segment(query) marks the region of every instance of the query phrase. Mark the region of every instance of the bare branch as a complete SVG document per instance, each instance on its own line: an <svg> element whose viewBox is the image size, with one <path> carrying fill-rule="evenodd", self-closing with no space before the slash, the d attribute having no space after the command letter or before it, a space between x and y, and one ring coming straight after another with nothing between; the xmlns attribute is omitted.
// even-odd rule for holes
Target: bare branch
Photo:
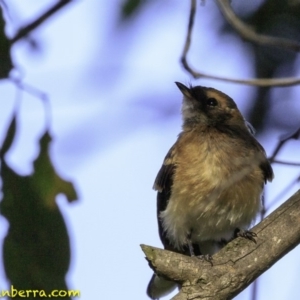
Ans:
<svg viewBox="0 0 300 300"><path fill-rule="evenodd" d="M220 251L213 256L213 266L208 262L199 259L152 247L143 245L141 246L151 266L159 275L162 275L183 285L179 293L172 300L202 299L213 300L231 299L244 289L259 276L300 243L300 190L295 194L281 206L251 230L257 234L257 244L248 240L240 238L235 239Z"/></svg>
<svg viewBox="0 0 300 300"><path fill-rule="evenodd" d="M269 159L270 163L275 162L275 158L281 149L285 144L287 142L290 140L295 139L299 139L300 137L300 128L299 128L295 131L294 131L291 133L286 134L280 138L280 139L271 156Z"/></svg>
<svg viewBox="0 0 300 300"><path fill-rule="evenodd" d="M273 158L272 163L274 163L281 164L291 166L295 166L299 167L300 165L300 163L288 162L274 159Z"/></svg>
<svg viewBox="0 0 300 300"><path fill-rule="evenodd" d="M300 177L298 174L295 179L290 182L288 186L287 186L278 194L276 196L268 205L269 206L264 209L264 213L262 213L261 217L264 218L266 212L274 205L286 195L293 187L295 185L300 182Z"/></svg>
<svg viewBox="0 0 300 300"><path fill-rule="evenodd" d="M195 16L196 10L196 0L191 0L191 4L190 13L189 19L188 30L185 43L183 52L181 58L181 62L184 69L196 79L204 78L240 84L250 85L264 87L268 87L279 86L284 87L289 86L296 85L300 84L300 78L294 77L290 77L274 79L265 78L255 79L241 79L231 78L219 76L208 74L194 70L187 61L187 57L190 47L191 43L191 39Z"/></svg>
<svg viewBox="0 0 300 300"><path fill-rule="evenodd" d="M243 38L257 44L267 46L272 46L294 51L299 52L300 50L300 44L297 42L289 39L273 37L265 35L258 34L249 26L236 16L234 12L231 7L229 0L216 0L220 10L225 18L228 22L241 36Z"/></svg>
<svg viewBox="0 0 300 300"><path fill-rule="evenodd" d="M15 36L11 39L11 44L12 44L25 37L31 32L34 30L50 17L57 12L66 5L72 2L73 1L74 3L74 0L57 0L59 1L55 4L43 14L34 21L19 30Z"/></svg>

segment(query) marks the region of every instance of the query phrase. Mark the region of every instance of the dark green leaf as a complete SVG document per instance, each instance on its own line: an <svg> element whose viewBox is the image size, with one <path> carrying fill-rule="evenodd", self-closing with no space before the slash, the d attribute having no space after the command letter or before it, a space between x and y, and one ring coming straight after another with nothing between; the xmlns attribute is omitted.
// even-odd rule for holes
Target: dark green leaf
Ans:
<svg viewBox="0 0 300 300"><path fill-rule="evenodd" d="M12 58L11 60L10 50L11 44L5 33L5 21L3 15L3 10L1 6L0 7L0 79L8 78L9 74L13 67Z"/></svg>
<svg viewBox="0 0 300 300"><path fill-rule="evenodd" d="M40 154L34 162L34 169L35 171L32 177L34 182L36 191L40 194L40 198L43 200L44 204L50 207L56 206L55 197L59 194L64 194L67 198L70 203L78 198L75 190L71 182L63 180L56 172L50 160L49 153L49 146L51 141L51 137L47 131L45 133L40 140Z"/></svg>
<svg viewBox="0 0 300 300"><path fill-rule="evenodd" d="M122 6L121 15L123 19L127 19L133 16L147 1L148 0L128 0L124 2Z"/></svg>
<svg viewBox="0 0 300 300"><path fill-rule="evenodd" d="M69 267L70 259L70 246L68 232L62 215L55 201L55 197L60 193L65 194L70 201L76 200L76 192L71 182L65 181L57 175L54 168L51 163L48 151L51 141L51 137L47 131L40 140L40 152L34 163L34 173L30 176L21 176L12 170L6 163L3 157L1 159L1 170L3 198L0 204L1 214L9 221L9 229L4 241L3 250L4 265L6 274L11 284L18 290L44 290L48 293L55 289L67 290L67 286L65 281L65 277ZM29 299L37 299L33 297Z"/></svg>

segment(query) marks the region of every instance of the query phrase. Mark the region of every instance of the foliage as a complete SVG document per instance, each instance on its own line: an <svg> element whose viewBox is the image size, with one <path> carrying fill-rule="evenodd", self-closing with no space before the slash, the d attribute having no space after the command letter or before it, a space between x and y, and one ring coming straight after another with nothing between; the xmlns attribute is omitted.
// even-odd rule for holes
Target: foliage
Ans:
<svg viewBox="0 0 300 300"><path fill-rule="evenodd" d="M49 156L49 147L51 143L51 136L47 130L39 140L40 151L34 163L34 173L28 176L20 176L6 164L5 156L14 140L17 127L16 116L14 116L10 125L0 153L3 198L1 202L1 214L9 221L9 229L4 241L4 265L7 277L12 285L19 290L43 290L48 293L55 289L66 290L65 276L68 270L70 261L70 244L67 229L62 215L56 203L55 198L58 194L64 194L70 202L76 200L77 196L72 183L64 180L56 173Z"/></svg>

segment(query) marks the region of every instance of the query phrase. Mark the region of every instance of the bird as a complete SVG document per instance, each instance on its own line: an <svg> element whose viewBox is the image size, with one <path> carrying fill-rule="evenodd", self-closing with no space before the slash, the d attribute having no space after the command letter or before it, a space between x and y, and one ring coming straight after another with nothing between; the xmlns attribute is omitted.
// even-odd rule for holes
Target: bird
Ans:
<svg viewBox="0 0 300 300"><path fill-rule="evenodd" d="M253 128L243 117L233 99L224 93L214 88L201 86L187 86L179 82L175 82L183 96L181 112L182 116L182 129L174 145L170 148L156 177L153 188L157 191L157 216L159 236L165 249L186 255L201 257L211 261L211 256L219 250L232 239L239 236L255 241L256 233L247 230L262 208L262 195L264 186L268 181L272 181L274 174L263 147L255 138ZM147 294L152 299L159 299L173 291L178 284L154 273L147 287Z"/></svg>

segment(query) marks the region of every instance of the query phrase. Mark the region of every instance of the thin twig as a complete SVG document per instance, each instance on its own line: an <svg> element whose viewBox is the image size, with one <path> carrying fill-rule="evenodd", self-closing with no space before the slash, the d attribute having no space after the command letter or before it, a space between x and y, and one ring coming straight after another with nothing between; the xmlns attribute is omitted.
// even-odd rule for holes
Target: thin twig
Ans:
<svg viewBox="0 0 300 300"><path fill-rule="evenodd" d="M229 0L216 0L220 10L225 18L228 22L238 33L243 39L248 40L254 43L261 45L269 46L273 46L290 50L298 52L300 51L300 44L297 42L289 39L273 37L256 33L254 30L240 19L237 16L232 9Z"/></svg>
<svg viewBox="0 0 300 300"><path fill-rule="evenodd" d="M296 184L300 181L300 177L298 174L297 177L287 186L271 201L268 206L265 210L265 213L274 205L285 196L285 194L289 192L293 187ZM263 219L265 216L266 215L263 215Z"/></svg>
<svg viewBox="0 0 300 300"><path fill-rule="evenodd" d="M295 131L291 133L282 136L269 159L270 163L274 163L287 165L292 166L298 166L299 168L300 164L299 163L287 162L279 160L276 160L275 158L281 149L285 144L287 142L292 139L299 139L300 133L300 128ZM270 208L271 207L276 203L298 182L299 182L300 178L298 175L297 178L290 183L284 190L279 193L279 195L269 203L268 207L266 207L265 202L265 190L262 199L262 205L263 209L261 211L260 215L261 221L264 219L267 212ZM256 279L252 285L252 291L251 300L255 300L257 299L258 291L258 280L257 281Z"/></svg>
<svg viewBox="0 0 300 300"><path fill-rule="evenodd" d="M70 3L75 0L60 0L49 9L34 21L19 30L15 36L10 40L12 44L27 36L28 34L34 30L50 17L66 5Z"/></svg>
<svg viewBox="0 0 300 300"><path fill-rule="evenodd" d="M278 154L285 144L289 141L293 139L299 139L300 137L300 128L297 129L297 130L287 134L283 135L279 141L273 152L269 158L270 163L275 163L287 165L292 166L298 166L299 168L300 164L299 163L287 162L275 159ZM265 209L265 213L272 206L285 195L285 193L289 191L293 186L295 183L299 182L300 178L298 175L297 178L290 183L288 187L287 187L274 199L273 199L269 205L269 207ZM263 217L266 215L264 214L261 216Z"/></svg>
<svg viewBox="0 0 300 300"><path fill-rule="evenodd" d="M252 291L251 300L256 300L258 295L258 285L259 281L257 280L255 280L252 285Z"/></svg>
<svg viewBox="0 0 300 300"><path fill-rule="evenodd" d="M191 0L190 16L189 17L188 30L186 40L184 47L184 48L181 60L183 64L183 60L186 60L186 57L190 47L191 41L191 37L194 24L195 15L196 11L196 0Z"/></svg>
<svg viewBox="0 0 300 300"><path fill-rule="evenodd" d="M275 158L281 149L285 144L287 142L290 140L295 139L299 139L300 137L300 128L296 129L298 130L291 132L293 133L284 134L286 135L282 136L272 154L269 159L269 160L271 163L275 162ZM277 163L280 163L278 160L277 161ZM285 163L288 164L290 163Z"/></svg>
<svg viewBox="0 0 300 300"><path fill-rule="evenodd" d="M15 78L11 78L11 81L21 90L25 91L29 94L33 95L33 96L38 98L45 102L49 101L48 96L47 94L30 85L25 83L21 80Z"/></svg>
<svg viewBox="0 0 300 300"><path fill-rule="evenodd" d="M291 166L295 166L299 167L300 165L300 163L288 162L274 159L273 158L272 163L274 163L281 164Z"/></svg>
<svg viewBox="0 0 300 300"><path fill-rule="evenodd" d="M196 79L204 78L240 84L250 85L264 87L269 87L278 86L285 87L300 84L300 78L294 77L289 77L274 79L265 78L245 79L241 79L231 78L213 75L197 71L192 68L187 61L187 57L191 44L191 40L196 10L196 0L191 0L191 5L189 19L188 29L184 46L183 52L181 58L181 62L185 70L192 76Z"/></svg>

